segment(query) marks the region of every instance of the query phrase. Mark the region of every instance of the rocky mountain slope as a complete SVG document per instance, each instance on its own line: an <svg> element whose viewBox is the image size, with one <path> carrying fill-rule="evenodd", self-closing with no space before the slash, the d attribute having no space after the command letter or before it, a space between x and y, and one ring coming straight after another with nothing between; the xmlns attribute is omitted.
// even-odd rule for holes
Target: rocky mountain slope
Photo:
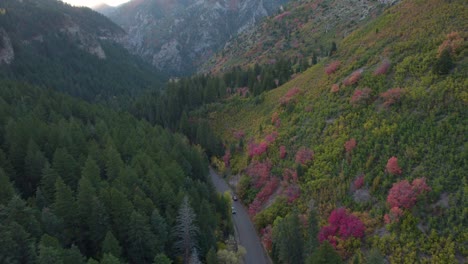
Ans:
<svg viewBox="0 0 468 264"><path fill-rule="evenodd" d="M306 1L295 1L285 6L282 12L263 21L259 26L251 28L229 41L223 49L205 62L199 71L206 72L211 72L225 71L235 66L248 66L256 63L263 64L274 62L279 58L288 59L294 62L306 61L310 64L321 57L328 56L334 45L339 44L348 35L356 29L379 15L386 9L399 2L399 0L381 0L377 1L369 0L356 1L352 0L308 0Z"/></svg>
<svg viewBox="0 0 468 264"><path fill-rule="evenodd" d="M192 114L206 116L225 143L225 155L215 162L221 172L226 174L236 186L239 197L247 204L265 245L276 263L314 263L327 240L346 263L467 263L467 149L466 136L468 132L467 61L468 48L466 28L466 1L421 0L407 0L400 2L347 35L339 44L337 50L284 85L255 97L238 95ZM291 238L291 233L306 234ZM290 246L303 244L303 248ZM302 259L292 262L298 256Z"/></svg>
<svg viewBox="0 0 468 264"><path fill-rule="evenodd" d="M129 54L116 40L121 39L125 33L120 27L104 16L88 8L76 8L56 0L5 0L0 3L0 77L25 81L53 88L90 100L107 100L112 96L122 94L128 94L159 84L160 77L155 73L155 69L138 58Z"/></svg>
<svg viewBox="0 0 468 264"><path fill-rule="evenodd" d="M175 75L190 73L199 65L225 44L229 39L258 22L264 17L275 13L288 0L178 0L174 1L160 0L155 1L145 0L134 0L119 7L116 11L109 15L111 19L124 28L128 33L122 40L125 45L131 52L140 56L157 67Z"/></svg>

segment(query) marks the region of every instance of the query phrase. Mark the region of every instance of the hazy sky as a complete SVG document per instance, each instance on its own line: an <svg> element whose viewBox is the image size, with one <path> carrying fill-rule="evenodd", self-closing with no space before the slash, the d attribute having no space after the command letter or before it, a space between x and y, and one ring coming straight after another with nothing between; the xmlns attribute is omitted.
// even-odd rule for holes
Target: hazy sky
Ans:
<svg viewBox="0 0 468 264"><path fill-rule="evenodd" d="M101 3L105 3L112 6L116 6L123 3L130 1L128 0L61 0L64 2L77 6L85 6L92 7L97 5Z"/></svg>

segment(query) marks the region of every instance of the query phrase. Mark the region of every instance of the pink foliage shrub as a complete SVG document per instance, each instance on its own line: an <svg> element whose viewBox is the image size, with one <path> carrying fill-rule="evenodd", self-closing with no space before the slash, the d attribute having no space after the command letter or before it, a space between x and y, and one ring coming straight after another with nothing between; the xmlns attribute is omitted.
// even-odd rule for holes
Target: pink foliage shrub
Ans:
<svg viewBox="0 0 468 264"><path fill-rule="evenodd" d="M282 147L281 145L279 149L280 153L280 158L283 159L286 157L287 151L285 146L283 144Z"/></svg>
<svg viewBox="0 0 468 264"><path fill-rule="evenodd" d="M398 207L392 207L389 214L385 214L384 217L384 222L387 224L393 223L395 222L399 222L400 219L403 215L403 210L402 210Z"/></svg>
<svg viewBox="0 0 468 264"><path fill-rule="evenodd" d="M268 147L268 146L267 142L262 142L258 143L258 144L254 142L250 142L248 146L248 151L249 157L261 156L261 155L267 151Z"/></svg>
<svg viewBox="0 0 468 264"><path fill-rule="evenodd" d="M416 178L411 185L407 180L403 180L399 182L393 184L392 188L389 191L387 198L387 202L392 208L396 207L409 209L413 207L417 200L417 197L422 194L431 190L431 188L427 185L424 177L422 178Z"/></svg>
<svg viewBox="0 0 468 264"><path fill-rule="evenodd" d="M339 91L340 89L339 84L333 84L331 88L331 92L334 93L340 92Z"/></svg>
<svg viewBox="0 0 468 264"><path fill-rule="evenodd" d="M264 186L256 196L253 202L250 204L249 209L249 214L252 216L256 215L261 209L262 205L266 202L275 191L277 189L279 182L277 178L273 178Z"/></svg>
<svg viewBox="0 0 468 264"><path fill-rule="evenodd" d="M279 118L279 116L278 112L274 112L272 115L271 121L273 125L274 124L276 123L276 122Z"/></svg>
<svg viewBox="0 0 468 264"><path fill-rule="evenodd" d="M296 154L295 158L295 162L299 164L305 165L310 161L313 159L313 155L314 155L313 151L304 147L301 147Z"/></svg>
<svg viewBox="0 0 468 264"><path fill-rule="evenodd" d="M328 75L330 75L336 72L340 66L341 64L341 62L339 61L334 61L332 62L328 65L327 65L325 69L325 73Z"/></svg>
<svg viewBox="0 0 468 264"><path fill-rule="evenodd" d="M263 205L270 197L275 191L277 188L279 184L279 180L276 178L272 178L261 190L258 194L257 194L255 199L259 201Z"/></svg>
<svg viewBox="0 0 468 264"><path fill-rule="evenodd" d="M268 225L268 226L262 229L261 232L262 243L264 246L266 250L270 252L272 249L272 229L271 225Z"/></svg>
<svg viewBox="0 0 468 264"><path fill-rule="evenodd" d="M354 104L367 100L369 98L372 91L370 88L365 88L361 89L356 89L353 94L350 100L351 103Z"/></svg>
<svg viewBox="0 0 468 264"><path fill-rule="evenodd" d="M231 155L230 150L226 150L225 153L225 155L223 157L224 164L227 169L230 165L230 163Z"/></svg>
<svg viewBox="0 0 468 264"><path fill-rule="evenodd" d="M249 88L247 87L238 87L240 88L236 88L236 92L239 96L244 97L246 97L247 96L249 92Z"/></svg>
<svg viewBox="0 0 468 264"><path fill-rule="evenodd" d="M361 176L357 177L353 183L354 187L356 190L362 188L362 187L364 184L364 175L359 175Z"/></svg>
<svg viewBox="0 0 468 264"><path fill-rule="evenodd" d="M284 12L274 17L273 19L277 21L281 21L284 17L288 16L292 13L289 11L285 11L287 12Z"/></svg>
<svg viewBox="0 0 468 264"><path fill-rule="evenodd" d="M351 139L345 142L344 146L347 153L349 153L356 147L357 143L355 139L353 138L351 138Z"/></svg>
<svg viewBox="0 0 468 264"><path fill-rule="evenodd" d="M297 171L293 169L287 168L283 171L283 179L286 183L287 182L291 181L296 183L298 180L298 178Z"/></svg>
<svg viewBox="0 0 468 264"><path fill-rule="evenodd" d="M408 209L414 206L414 205L416 201L416 196L410 183L406 180L401 181L393 184L392 188L389 191L389 193L387 197L387 201L391 208L392 207L402 207Z"/></svg>
<svg viewBox="0 0 468 264"><path fill-rule="evenodd" d="M272 165L270 161L267 161L263 162L255 162L248 167L246 171L247 175L253 177L254 181L254 185L257 189L262 187L262 186L266 184L266 183L270 177L270 173L271 171Z"/></svg>
<svg viewBox="0 0 468 264"><path fill-rule="evenodd" d="M278 132L274 131L273 132L269 134L265 137L265 141L269 144L273 143L276 140L278 136Z"/></svg>
<svg viewBox="0 0 468 264"><path fill-rule="evenodd" d="M298 185L294 184L290 185L284 190L284 195L286 196L288 203L292 203L300 197L300 189Z"/></svg>
<svg viewBox="0 0 468 264"><path fill-rule="evenodd" d="M438 51L438 57L440 57L440 56L444 50L448 49L451 54L454 55L463 47L464 42L464 38L457 32L451 32L446 36L446 40L439 46Z"/></svg>
<svg viewBox="0 0 468 264"><path fill-rule="evenodd" d="M280 97L280 104L282 105L286 105L294 101L296 95L302 92L301 91L299 88L295 87L294 87L289 90L288 91L281 99Z"/></svg>
<svg viewBox="0 0 468 264"><path fill-rule="evenodd" d="M404 91L402 88L394 88L387 90L387 91L380 94L380 96L384 101L383 105L386 107L388 107L399 101Z"/></svg>
<svg viewBox="0 0 468 264"><path fill-rule="evenodd" d="M389 69L391 65L390 60L386 59L382 61L382 62L376 69L373 73L374 76L383 75L385 75Z"/></svg>
<svg viewBox="0 0 468 264"><path fill-rule="evenodd" d="M402 173L402 169L400 168L398 164L398 160L397 157L393 156L387 162L386 167L386 171L391 174L394 175L399 175Z"/></svg>
<svg viewBox="0 0 468 264"><path fill-rule="evenodd" d="M345 86L349 86L357 83L360 79L362 75L363 70L361 69L355 71L343 81L343 83Z"/></svg>
<svg viewBox="0 0 468 264"><path fill-rule="evenodd" d="M347 212L346 208L339 208L334 210L333 210L328 219L329 225L323 227L320 231L318 235L319 240L321 243L326 240L329 241L334 247L338 246L335 237L339 237L340 239L345 240L351 237L358 238L362 238L364 235L365 227L361 220L357 217Z"/></svg>
<svg viewBox="0 0 468 264"><path fill-rule="evenodd" d="M261 205L260 201L259 201L255 199L249 206L248 212L250 216L255 216L261 209Z"/></svg>
<svg viewBox="0 0 468 264"><path fill-rule="evenodd" d="M427 185L425 176L420 178L417 178L413 180L412 184L413 190L416 196L418 196L423 193L431 191L431 188Z"/></svg>

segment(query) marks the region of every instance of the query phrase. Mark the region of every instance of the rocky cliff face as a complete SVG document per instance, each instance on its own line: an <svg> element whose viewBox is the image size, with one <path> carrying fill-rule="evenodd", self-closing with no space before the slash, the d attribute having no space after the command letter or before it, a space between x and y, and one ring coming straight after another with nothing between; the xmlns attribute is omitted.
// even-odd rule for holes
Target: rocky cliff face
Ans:
<svg viewBox="0 0 468 264"><path fill-rule="evenodd" d="M266 16L274 14L287 0L148 0L134 0L121 6L108 16L127 31L127 35L121 39L122 43L133 53L142 57L157 67L174 75L179 75L193 72L197 66L219 49L232 37L250 27Z"/></svg>
<svg viewBox="0 0 468 264"><path fill-rule="evenodd" d="M9 64L13 61L15 54L12 46L11 41L8 35L3 28L0 28L0 65L3 64Z"/></svg>
<svg viewBox="0 0 468 264"><path fill-rule="evenodd" d="M10 64L15 58L16 49L27 49L34 45L38 45L45 42L64 41L101 59L106 59L106 53L101 45L101 41L106 39L115 40L120 39L124 35L124 31L105 17L87 8L75 8L69 5L53 0L5 0L0 3L0 50L0 64ZM57 47L62 46L57 43Z"/></svg>

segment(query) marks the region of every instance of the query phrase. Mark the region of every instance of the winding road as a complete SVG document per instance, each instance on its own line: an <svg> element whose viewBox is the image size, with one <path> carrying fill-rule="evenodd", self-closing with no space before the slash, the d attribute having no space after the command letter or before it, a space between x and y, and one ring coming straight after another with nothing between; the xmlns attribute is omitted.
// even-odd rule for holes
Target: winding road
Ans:
<svg viewBox="0 0 468 264"><path fill-rule="evenodd" d="M267 256L265 251L250 219L248 215L247 211L241 203L237 201L233 201L233 205L236 209L237 213L233 215L233 221L236 233L236 238L240 244L247 250L247 252L244 258L245 264L270 264L271 262ZM230 189L226 182L210 167L210 176L215 187L218 192L223 193L230 190Z"/></svg>

